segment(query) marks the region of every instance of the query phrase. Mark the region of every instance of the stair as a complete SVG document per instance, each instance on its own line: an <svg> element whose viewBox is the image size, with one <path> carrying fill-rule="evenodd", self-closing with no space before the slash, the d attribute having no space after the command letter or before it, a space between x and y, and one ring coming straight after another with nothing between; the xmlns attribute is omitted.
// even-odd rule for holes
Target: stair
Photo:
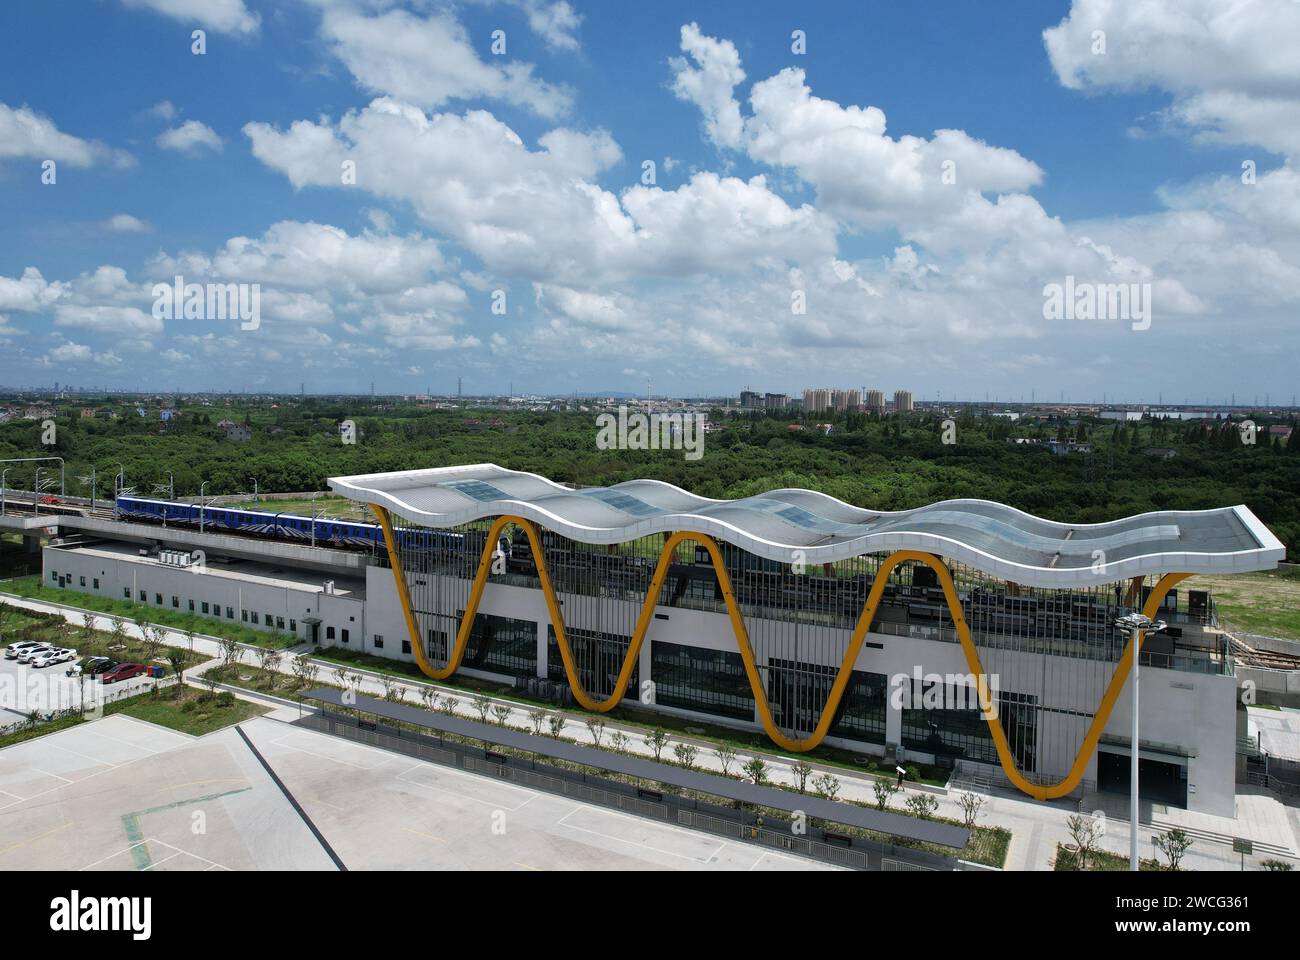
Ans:
<svg viewBox="0 0 1300 960"><path fill-rule="evenodd" d="M1157 819L1153 817L1149 825L1154 832L1162 832L1174 829L1180 829L1186 834L1194 839L1223 844L1230 847L1237 838L1224 834ZM1296 853L1287 847L1259 840L1252 840L1254 855L1269 854L1296 860Z"/></svg>

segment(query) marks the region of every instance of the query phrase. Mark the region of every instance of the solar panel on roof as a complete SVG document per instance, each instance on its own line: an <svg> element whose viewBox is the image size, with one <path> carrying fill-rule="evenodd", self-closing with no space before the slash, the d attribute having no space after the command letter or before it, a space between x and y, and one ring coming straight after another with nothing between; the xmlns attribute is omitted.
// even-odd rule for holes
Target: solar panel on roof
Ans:
<svg viewBox="0 0 1300 960"><path fill-rule="evenodd" d="M442 486L452 489L478 502L486 502L509 499L508 495L497 487L480 480L457 480L444 483Z"/></svg>
<svg viewBox="0 0 1300 960"><path fill-rule="evenodd" d="M596 499L608 505L634 516L643 517L659 515L664 511L640 499L624 493L606 488L598 488L580 491L581 495Z"/></svg>

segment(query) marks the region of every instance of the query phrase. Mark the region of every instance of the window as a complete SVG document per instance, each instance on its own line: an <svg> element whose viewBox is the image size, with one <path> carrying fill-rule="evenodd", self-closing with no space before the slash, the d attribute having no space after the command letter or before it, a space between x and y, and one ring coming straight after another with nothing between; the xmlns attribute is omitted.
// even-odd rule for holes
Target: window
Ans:
<svg viewBox="0 0 1300 960"><path fill-rule="evenodd" d="M257 612L251 612L251 622L254 626L259 624L259 616Z"/></svg>
<svg viewBox="0 0 1300 960"><path fill-rule="evenodd" d="M332 640L335 639L335 627L331 625L326 627L326 639Z"/></svg>
<svg viewBox="0 0 1300 960"><path fill-rule="evenodd" d="M241 609L241 618L243 622L249 622L249 612L245 609Z"/></svg>
<svg viewBox="0 0 1300 960"><path fill-rule="evenodd" d="M161 593L155 593L155 604L161 606L163 603L163 598Z"/></svg>
<svg viewBox="0 0 1300 960"><path fill-rule="evenodd" d="M970 687L924 682L910 684L902 709L902 743L906 747L948 757L963 757L986 763L1000 762L988 724L979 708L977 693ZM1018 767L1027 772L1036 770L1036 735L1037 697L1006 691L997 691L997 712Z"/></svg>
<svg viewBox="0 0 1300 960"><path fill-rule="evenodd" d="M272 628L274 624L274 619L273 615L269 614L264 614L264 623L268 628Z"/></svg>
<svg viewBox="0 0 1300 960"><path fill-rule="evenodd" d="M80 576L79 580L79 584L82 588L86 586L86 576Z"/></svg>
<svg viewBox="0 0 1300 960"><path fill-rule="evenodd" d="M401 643L401 652L404 654L409 654L412 652L411 645L409 639L403 639Z"/></svg>
<svg viewBox="0 0 1300 960"><path fill-rule="evenodd" d="M139 593L139 602L143 603L147 602L147 595L146 591L142 590Z"/></svg>
<svg viewBox="0 0 1300 960"><path fill-rule="evenodd" d="M474 619L463 662L465 666L502 673L535 675L536 671L537 626L535 621L480 614ZM454 624L448 622L449 631L442 635L454 634ZM456 624L464 616L463 610L457 612ZM445 642L441 658L447 657Z"/></svg>
<svg viewBox="0 0 1300 960"><path fill-rule="evenodd" d="M173 595L171 599L173 608L179 609L180 604L178 595Z"/></svg>
<svg viewBox="0 0 1300 960"><path fill-rule="evenodd" d="M192 599L188 599L188 609L191 613L195 611L195 601Z"/></svg>
<svg viewBox="0 0 1300 960"><path fill-rule="evenodd" d="M296 620L291 618L289 621L289 631L296 635L297 631Z"/></svg>
<svg viewBox="0 0 1300 960"><path fill-rule="evenodd" d="M653 641L651 668L656 704L749 721L754 718L754 699L741 656L735 652ZM551 667L559 666L559 673L563 676L563 664L559 663Z"/></svg>
<svg viewBox="0 0 1300 960"><path fill-rule="evenodd" d="M602 697L608 696L623 664L630 641L629 637L566 627L566 638L574 657L580 680L585 688ZM552 624L548 626L548 676L554 680L568 684L568 678ZM629 677L627 692L635 695L639 685L639 662Z"/></svg>
<svg viewBox="0 0 1300 960"><path fill-rule="evenodd" d="M377 634L373 636L373 646L376 648L383 648L384 644L382 635Z"/></svg>
<svg viewBox="0 0 1300 960"><path fill-rule="evenodd" d="M447 633L430 627L427 631L426 655L433 659L446 660L448 656Z"/></svg>
<svg viewBox="0 0 1300 960"><path fill-rule="evenodd" d="M124 599L129 601L131 596L130 587L123 587L123 593Z"/></svg>
<svg viewBox="0 0 1300 960"><path fill-rule="evenodd" d="M58 572L52 570L50 574L51 580L53 582L57 582L59 577Z"/></svg>
<svg viewBox="0 0 1300 960"><path fill-rule="evenodd" d="M349 642L349 630L345 628L341 632L341 640L344 644Z"/></svg>
<svg viewBox="0 0 1300 960"><path fill-rule="evenodd" d="M100 587L100 583L98 578L93 578L93 589L98 590Z"/></svg>
<svg viewBox="0 0 1300 960"><path fill-rule="evenodd" d="M854 670L851 675L830 730L831 735L884 744L885 734L887 709L888 681L885 675Z"/></svg>
<svg viewBox="0 0 1300 960"><path fill-rule="evenodd" d="M233 608L228 606L226 609L226 614L227 618L233 620L234 618L234 612Z"/></svg>
<svg viewBox="0 0 1300 960"><path fill-rule="evenodd" d="M202 602L201 607L201 611L204 615L209 613L209 604L206 602Z"/></svg>
<svg viewBox="0 0 1300 960"><path fill-rule="evenodd" d="M275 620L276 624L276 628L279 630L285 630L285 622L283 617L277 616Z"/></svg>

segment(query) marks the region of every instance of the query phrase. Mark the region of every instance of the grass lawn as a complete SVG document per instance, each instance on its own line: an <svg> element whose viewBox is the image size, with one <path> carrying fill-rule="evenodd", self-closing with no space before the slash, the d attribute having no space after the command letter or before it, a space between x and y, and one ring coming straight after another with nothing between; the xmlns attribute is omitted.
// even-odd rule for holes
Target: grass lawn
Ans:
<svg viewBox="0 0 1300 960"><path fill-rule="evenodd" d="M70 605L141 622L145 621L184 631L191 630L199 634L233 639L251 645L279 648L291 647L300 641L293 635L259 631L220 618L201 616L167 607L156 606L46 585L36 576L0 583L0 590L30 599L59 604Z"/></svg>
<svg viewBox="0 0 1300 960"><path fill-rule="evenodd" d="M779 750L761 731L752 733L695 719L682 718L621 705L602 715L621 724L646 730L662 729L668 732L714 743L726 743L740 750L779 754ZM334 647L323 647L312 655L312 659L335 665L351 666L427 684L431 683L415 663L388 659L361 652ZM497 698L527 706L541 706L552 712L562 712L581 724L587 714L559 710L554 703L528 698L509 685L459 675L430 685L465 693L483 692ZM894 764L882 758L871 757L835 747L822 746L801 755L810 761L889 779L895 777ZM908 765L916 772L909 780L935 786L944 786L948 779L948 772L941 768L915 763Z"/></svg>
<svg viewBox="0 0 1300 960"><path fill-rule="evenodd" d="M209 668L197 679L200 683L204 677L210 677L218 682L252 691L287 698L292 698L304 689L312 689L322 686L333 686L337 688L337 684L324 684L316 681L305 687L296 676L266 669L247 663L240 663Z"/></svg>
<svg viewBox="0 0 1300 960"><path fill-rule="evenodd" d="M118 710L106 709L106 713L118 712L194 736L200 736L268 712L269 708L237 698L232 694L224 691L214 695L191 687L182 686L163 689L157 696L144 695L122 702Z"/></svg>
<svg viewBox="0 0 1300 960"><path fill-rule="evenodd" d="M138 638L125 636L120 638L101 630L87 631L84 627L74 626L56 615L45 615L16 608L0 603L0 622L3 626L3 645L25 640L43 641L76 649L80 659L95 656L107 656L119 661L145 663L156 662L145 643ZM155 655L164 660L169 653L180 653L183 670L208 659L179 647L162 646Z"/></svg>
<svg viewBox="0 0 1300 960"><path fill-rule="evenodd" d="M1088 857L1087 872L1128 872L1130 862L1128 856L1104 851L1094 850ZM1077 871L1077 852L1063 844L1058 844L1053 864L1054 871ZM1163 872L1165 868L1156 860L1139 859L1139 871Z"/></svg>
<svg viewBox="0 0 1300 960"><path fill-rule="evenodd" d="M1180 589L1197 589L1212 591L1221 625L1228 629L1300 641L1300 571L1289 567L1276 571L1242 574L1227 577L1198 575L1180 584Z"/></svg>
<svg viewBox="0 0 1300 960"><path fill-rule="evenodd" d="M257 511L269 513L286 513L310 518L319 514L322 518L334 518L375 522L373 515L368 509L352 500L334 495L328 495L317 498L260 498L255 503L251 497L236 502L223 502L214 506L233 509Z"/></svg>
<svg viewBox="0 0 1300 960"><path fill-rule="evenodd" d="M267 708L242 700L227 692L214 695L188 687L163 688L159 693L145 692L131 698L104 705L103 716L120 713L191 735L200 736L267 712ZM78 713L0 737L0 749L89 722L87 718Z"/></svg>

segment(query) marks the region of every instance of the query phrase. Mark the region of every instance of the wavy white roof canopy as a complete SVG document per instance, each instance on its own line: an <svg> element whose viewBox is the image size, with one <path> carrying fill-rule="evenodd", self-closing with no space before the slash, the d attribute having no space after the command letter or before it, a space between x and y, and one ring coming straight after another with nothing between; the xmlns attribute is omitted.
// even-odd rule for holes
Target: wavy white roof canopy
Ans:
<svg viewBox="0 0 1300 960"><path fill-rule="evenodd" d="M328 481L334 492L357 501L378 504L416 523L441 528L499 515L517 515L577 541L602 544L621 542L656 533L686 530L709 535L776 562L828 563L868 553L920 550L957 560L997 577L1036 587L1078 587L1164 572L1235 573L1274 568L1285 555L1284 545L1243 505L1209 510L1154 512L1097 524L1071 524L1045 520L999 503L982 500L950 500L906 511L884 512L854 507L825 494L799 489L784 489L736 500L711 500L656 480L634 480L608 487L574 490L534 474L481 464L333 478Z"/></svg>

